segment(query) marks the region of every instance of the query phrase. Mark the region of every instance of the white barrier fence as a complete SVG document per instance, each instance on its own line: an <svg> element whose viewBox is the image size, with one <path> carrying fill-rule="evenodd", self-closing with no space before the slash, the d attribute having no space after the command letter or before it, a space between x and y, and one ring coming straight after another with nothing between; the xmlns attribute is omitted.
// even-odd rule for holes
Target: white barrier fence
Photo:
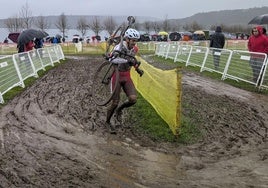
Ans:
<svg viewBox="0 0 268 188"><path fill-rule="evenodd" d="M38 49L27 52L20 53L6 56L0 57L0 103L4 103L3 95L7 92L13 88L17 86L25 87L24 82L27 78L35 76L38 77L37 71L44 69L45 71L45 67L49 66L54 66L54 63L59 62L64 59L64 55L62 49L60 45L54 45L47 47Z"/></svg>
<svg viewBox="0 0 268 188"><path fill-rule="evenodd" d="M186 45L182 45L174 43L161 42L156 44L155 51L155 55L159 56L172 59L176 62L181 62L186 64L186 66L195 66L200 67L200 72L205 71L216 72L222 75L222 80L229 78L238 81L243 81L254 85L260 89L264 88L268 89L268 84L267 65L267 54L263 53L255 53L247 51L237 50L218 49L200 46Z"/></svg>

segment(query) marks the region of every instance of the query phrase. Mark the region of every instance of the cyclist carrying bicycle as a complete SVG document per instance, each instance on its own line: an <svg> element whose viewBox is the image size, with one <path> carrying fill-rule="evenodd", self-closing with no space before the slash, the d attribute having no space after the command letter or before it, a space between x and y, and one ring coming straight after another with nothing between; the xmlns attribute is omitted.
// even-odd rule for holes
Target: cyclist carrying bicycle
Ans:
<svg viewBox="0 0 268 188"><path fill-rule="evenodd" d="M115 111L116 119L120 122L121 122L122 110L131 106L135 104L137 99L137 96L136 89L131 78L130 73L131 67L138 67L137 62L129 62L129 61L126 63L122 63L118 65L119 73L119 83L117 88L115 88L115 92L112 98L111 104L108 108L107 110L106 123L109 127L112 132L116 131L115 130L115 127L111 123L110 121ZM140 38L140 34L137 30L130 28L125 32L124 36L124 40L122 44L119 44L114 47L114 52L119 50L128 55L135 56L135 55L138 51L138 47L136 45L137 40ZM120 99L121 87L123 90L129 99L126 101L118 107ZM120 58L122 57L117 57Z"/></svg>

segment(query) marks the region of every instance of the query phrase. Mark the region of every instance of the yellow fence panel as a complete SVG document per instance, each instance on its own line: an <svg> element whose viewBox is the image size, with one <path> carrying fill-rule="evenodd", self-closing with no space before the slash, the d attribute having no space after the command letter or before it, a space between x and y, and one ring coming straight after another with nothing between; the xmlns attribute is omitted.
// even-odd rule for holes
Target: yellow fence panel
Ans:
<svg viewBox="0 0 268 188"><path fill-rule="evenodd" d="M164 70L158 69L154 67L149 64L144 60L138 57L137 59L142 62L140 68L144 70L143 76L141 78L133 69L131 74L133 81L137 89L141 94L153 107L162 119L166 121L172 131L175 135L179 134L179 129L181 117L181 73L179 69L168 70Z"/></svg>

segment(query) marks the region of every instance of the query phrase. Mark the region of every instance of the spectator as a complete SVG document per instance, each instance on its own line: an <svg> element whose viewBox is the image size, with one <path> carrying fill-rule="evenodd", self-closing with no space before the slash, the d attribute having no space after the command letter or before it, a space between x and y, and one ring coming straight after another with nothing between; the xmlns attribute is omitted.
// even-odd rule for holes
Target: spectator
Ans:
<svg viewBox="0 0 268 188"><path fill-rule="evenodd" d="M52 43L54 44L58 44L59 42L57 37L53 37Z"/></svg>
<svg viewBox="0 0 268 188"><path fill-rule="evenodd" d="M7 44L8 44L8 40L9 39L5 38L4 43Z"/></svg>
<svg viewBox="0 0 268 188"><path fill-rule="evenodd" d="M19 44L17 45L18 53L27 52L33 50L33 49L35 45L33 41L33 40L29 41L28 43L24 44Z"/></svg>
<svg viewBox="0 0 268 188"><path fill-rule="evenodd" d="M248 50L251 52L255 52L264 53L268 54L268 39L263 33L263 29L261 26L257 26L252 29L251 36L249 37L248 44ZM264 60L265 57L261 55L256 54L252 54L249 62L253 72L253 80L254 82L258 82L261 80L261 76L260 74L262 66L263 66Z"/></svg>
<svg viewBox="0 0 268 188"><path fill-rule="evenodd" d="M96 37L96 36L92 36L91 39L92 37L92 41L94 44Z"/></svg>
<svg viewBox="0 0 268 188"><path fill-rule="evenodd" d="M19 44L17 45L18 53L20 53L24 52L24 45Z"/></svg>
<svg viewBox="0 0 268 188"><path fill-rule="evenodd" d="M34 47L35 49L42 48L43 48L43 44L44 40L41 38L36 38L34 41L35 46Z"/></svg>
<svg viewBox="0 0 268 188"><path fill-rule="evenodd" d="M211 36L210 41L210 47L213 48L214 48L213 51L213 57L215 70L218 70L219 68L220 57L221 53L220 53L222 48L224 47L225 43L225 37L223 33L222 32L222 28L219 26L217 26L214 34Z"/></svg>
<svg viewBox="0 0 268 188"><path fill-rule="evenodd" d="M263 34L267 36L267 33L265 32L267 32L265 27L263 27L262 32Z"/></svg>
<svg viewBox="0 0 268 188"><path fill-rule="evenodd" d="M35 45L32 39L31 41L30 41L24 45L24 52L27 52L33 50L33 49Z"/></svg>

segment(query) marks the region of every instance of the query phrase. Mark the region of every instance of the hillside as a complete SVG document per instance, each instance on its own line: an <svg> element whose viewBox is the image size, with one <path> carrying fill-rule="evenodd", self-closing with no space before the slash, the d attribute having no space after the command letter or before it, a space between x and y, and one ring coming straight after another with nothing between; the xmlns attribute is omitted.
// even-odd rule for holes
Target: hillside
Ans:
<svg viewBox="0 0 268 188"><path fill-rule="evenodd" d="M218 25L222 24L230 26L235 25L247 26L249 21L256 16L268 13L268 7L258 7L260 8L254 7L256 8L245 9L227 10L217 11L198 13L186 18L178 19L169 19L170 23L179 23L179 25L191 24L195 21L204 28L208 28L212 25ZM77 24L78 19L82 17L87 18L85 19L91 21L97 15L66 15L70 29L75 29ZM157 18L152 17L148 17L136 16L136 23L142 23L146 21L156 21L161 22L164 21ZM45 16L46 20L50 23L50 29L55 29L55 23L60 15L56 16ZM127 16L112 16L118 24L125 21ZM0 28L5 28L4 19L0 19ZM108 16L100 15L97 16L101 22Z"/></svg>
<svg viewBox="0 0 268 188"><path fill-rule="evenodd" d="M230 26L235 25L247 26L249 21L255 17L259 15L266 14L268 13L268 7L262 7L260 8L240 9L232 10L228 10L216 11L200 13L194 14L193 16L181 19L177 19L171 20L171 21L179 23L181 25L189 24L195 21L199 24L203 26L208 28L212 25L218 25L222 24Z"/></svg>

